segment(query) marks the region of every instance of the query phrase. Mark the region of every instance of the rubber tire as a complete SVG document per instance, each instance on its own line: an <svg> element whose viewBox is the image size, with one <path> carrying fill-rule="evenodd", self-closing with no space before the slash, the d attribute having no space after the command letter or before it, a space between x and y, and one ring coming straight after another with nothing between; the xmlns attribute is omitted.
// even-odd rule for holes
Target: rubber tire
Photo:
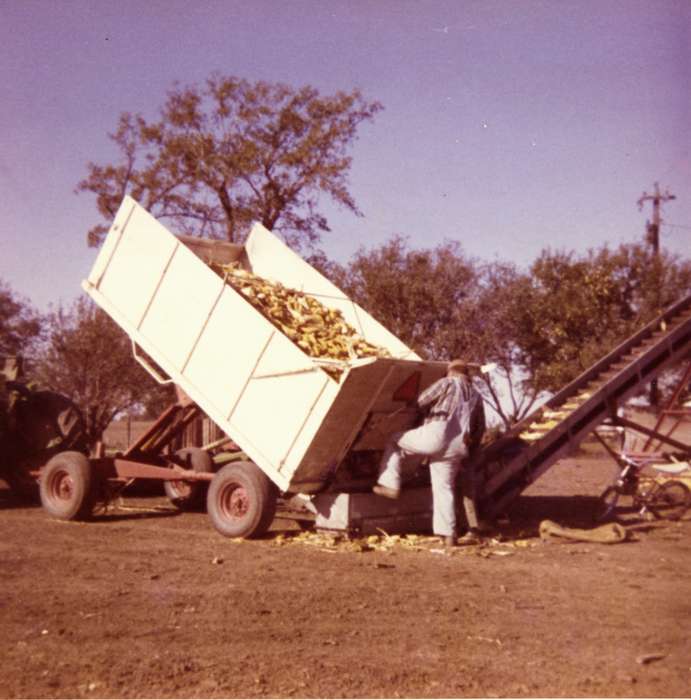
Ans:
<svg viewBox="0 0 691 700"><path fill-rule="evenodd" d="M42 469L39 481L41 502L45 511L54 518L62 520L84 520L89 518L93 511L95 491L93 482L91 466L86 456L80 452L68 451L55 455Z"/></svg>
<svg viewBox="0 0 691 700"><path fill-rule="evenodd" d="M223 536L228 537L256 538L264 534L273 521L276 510L278 490L271 480L252 462L236 462L227 465L217 472L210 485L207 497L207 512L215 529Z"/></svg>
<svg viewBox="0 0 691 700"><path fill-rule="evenodd" d="M14 410L17 427L13 434L7 436L13 448L4 458L5 470L3 477L17 498L36 505L40 502L39 484L28 472L39 469L58 453L65 451L73 451L88 452L88 443L83 417L77 406L67 397L51 391L30 392L27 399L19 401Z"/></svg>
<svg viewBox="0 0 691 700"><path fill-rule="evenodd" d="M185 511L199 509L203 507L209 483L200 481L196 482L172 481L165 480L164 485L164 491L171 503L178 508ZM214 467L212 459L208 453L197 447L188 447L178 451L174 454L183 464L186 468L198 473L212 473Z"/></svg>
<svg viewBox="0 0 691 700"><path fill-rule="evenodd" d="M685 514L691 503L691 492L684 482L676 480L671 480L660 484L659 488L655 490L647 506L649 511L658 519L678 520Z"/></svg>
<svg viewBox="0 0 691 700"><path fill-rule="evenodd" d="M596 522L602 522L611 518L615 512L621 493L613 486L608 486L602 493L599 498L599 503L596 509L595 518Z"/></svg>

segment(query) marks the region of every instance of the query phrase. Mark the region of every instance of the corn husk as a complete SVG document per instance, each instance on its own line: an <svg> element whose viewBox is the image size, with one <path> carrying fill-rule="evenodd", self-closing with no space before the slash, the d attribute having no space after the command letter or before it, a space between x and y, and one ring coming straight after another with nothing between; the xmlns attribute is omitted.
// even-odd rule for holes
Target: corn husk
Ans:
<svg viewBox="0 0 691 700"><path fill-rule="evenodd" d="M344 318L341 310L328 308L315 298L298 290L290 289L277 282L272 282L244 270L236 263L225 265L210 263L211 267L285 335L310 357L329 360L346 361L366 357L390 357L389 351L366 341ZM339 378L342 371L339 367L324 367L324 371L335 379Z"/></svg>

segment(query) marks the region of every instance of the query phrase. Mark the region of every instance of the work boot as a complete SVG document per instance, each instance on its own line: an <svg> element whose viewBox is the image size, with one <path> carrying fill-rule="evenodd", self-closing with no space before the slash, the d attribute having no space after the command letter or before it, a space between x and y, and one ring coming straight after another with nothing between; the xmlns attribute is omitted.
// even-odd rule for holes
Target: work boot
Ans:
<svg viewBox="0 0 691 700"><path fill-rule="evenodd" d="M372 489L373 493L377 494L377 495L391 499L395 499L399 498L400 494L400 490L391 488L379 484L375 484Z"/></svg>
<svg viewBox="0 0 691 700"><path fill-rule="evenodd" d="M459 546L476 545L481 544L483 540L478 531L474 529L469 529L463 536L459 538L458 543Z"/></svg>

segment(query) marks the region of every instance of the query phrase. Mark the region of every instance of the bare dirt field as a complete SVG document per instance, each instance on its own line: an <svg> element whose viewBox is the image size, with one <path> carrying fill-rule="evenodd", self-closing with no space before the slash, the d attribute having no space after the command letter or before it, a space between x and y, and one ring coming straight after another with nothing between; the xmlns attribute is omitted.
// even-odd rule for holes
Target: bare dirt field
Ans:
<svg viewBox="0 0 691 700"><path fill-rule="evenodd" d="M21 505L0 489L0 622L0 696L9 698L154 697L315 697L688 696L691 685L691 522L649 522L625 515L631 538L627 543L542 542L537 535L539 521L548 518L570 526L590 527L595 498L612 476L613 464L587 453L559 463L518 500L500 531L502 541L445 554L431 540L421 539L417 548L396 543L386 551L348 542L334 547L294 540L279 520L268 537L259 541L236 542L223 539L211 527L204 513L175 514L161 497L138 497L87 524L50 521L39 508Z"/></svg>

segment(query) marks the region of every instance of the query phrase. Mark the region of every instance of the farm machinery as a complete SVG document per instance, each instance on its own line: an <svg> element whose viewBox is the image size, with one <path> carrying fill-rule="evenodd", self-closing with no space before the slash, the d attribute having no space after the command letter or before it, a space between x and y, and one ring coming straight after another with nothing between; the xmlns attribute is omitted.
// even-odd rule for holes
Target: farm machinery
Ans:
<svg viewBox="0 0 691 700"><path fill-rule="evenodd" d="M146 434L120 455L90 459L74 449L59 453L46 464L40 481L43 507L56 518L87 518L106 486L142 479L162 480L170 500L182 507L205 501L212 524L223 536L257 537L267 529L275 513L277 498L296 499L313 515L318 527L367 533L382 527L390 531L430 527L432 494L423 479L394 502L371 494L379 459L389 435L412 426L418 416L410 401L446 372L446 362L425 361L265 228L256 223L244 245L174 235L132 199L125 197L83 288L131 339L135 357L157 382L175 384L179 397ZM688 355L691 344L691 295L680 301L597 363L498 441L479 452L479 502L485 514L496 514L602 422L616 416L616 407L659 373ZM209 451L195 446L173 453L170 448L182 431L201 414L209 417L235 450L225 464L211 458ZM340 338L322 337L317 316L340 328ZM661 435L662 439L691 453L691 447ZM275 295L266 285L283 291Z"/></svg>
<svg viewBox="0 0 691 700"><path fill-rule="evenodd" d="M225 536L258 536L269 526L275 512L277 495L300 498L327 527L345 514L349 527L359 527L364 519L379 517L412 526L431 522L431 499L428 488L415 489L393 509L368 491L376 477L377 458L391 433L411 426L417 414L407 404L446 372L446 363L422 361L415 353L261 225L255 225L244 245L173 235L131 198L125 197L83 288L89 295L131 337L135 358L158 382L175 384L179 400L156 421L155 426L120 455L90 459L74 450L56 455L43 469L40 484L43 507L53 516L65 519L86 518L107 488L136 479L161 480L173 502L182 507L204 499L213 525ZM170 447L189 424L205 413L234 445L237 457L222 466L200 447L172 453ZM282 292L292 290L290 299L278 300L283 321L259 303L266 294L263 279ZM339 328L338 337L322 338L314 317L320 316ZM317 344L328 348L329 353L319 353Z"/></svg>
<svg viewBox="0 0 691 700"><path fill-rule="evenodd" d="M38 496L37 476L42 465L55 455L67 449L83 454L87 451L83 418L79 410L71 400L58 393L34 388L31 383L25 380L23 369L24 365L22 356L9 356L0 358L0 478L6 481L15 494L26 499L36 500Z"/></svg>

